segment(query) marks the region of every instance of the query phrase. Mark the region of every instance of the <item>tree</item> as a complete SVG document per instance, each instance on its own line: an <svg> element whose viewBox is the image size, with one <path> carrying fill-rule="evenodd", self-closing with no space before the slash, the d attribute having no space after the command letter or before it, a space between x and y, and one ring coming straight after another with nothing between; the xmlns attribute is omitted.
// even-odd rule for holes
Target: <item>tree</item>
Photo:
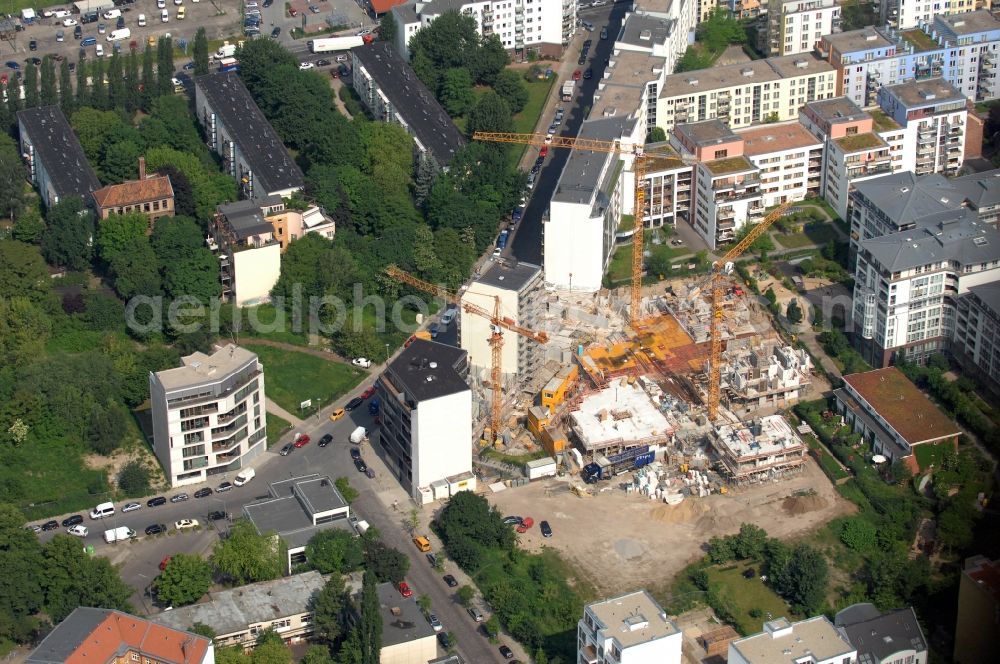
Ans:
<svg viewBox="0 0 1000 664"><path fill-rule="evenodd" d="M195 602L207 593L212 583L212 567L207 561L196 555L181 553L172 555L166 567L154 582L158 599L161 603L171 606L182 606Z"/></svg>
<svg viewBox="0 0 1000 664"><path fill-rule="evenodd" d="M313 568L324 574L347 574L360 568L364 559L364 554L361 541L347 532L338 530L320 531L311 538L306 547L306 559Z"/></svg>
<svg viewBox="0 0 1000 664"><path fill-rule="evenodd" d="M429 613L432 605L432 600L430 596L426 594L422 594L417 598L416 602L420 608L424 613Z"/></svg>
<svg viewBox="0 0 1000 664"><path fill-rule="evenodd" d="M329 646L336 644L342 636L346 626L345 611L350 602L344 587L343 579L340 573L334 573L328 579L324 587L315 597L312 602L314 637Z"/></svg>
<svg viewBox="0 0 1000 664"><path fill-rule="evenodd" d="M136 239L123 250L115 254L109 263L108 271L113 280L114 287L119 296L127 300L139 295L154 296L161 294L161 280L157 258L148 240L143 237Z"/></svg>
<svg viewBox="0 0 1000 664"><path fill-rule="evenodd" d="M109 60L107 72L108 86L108 108L121 112L125 107L126 92L124 78L124 70L121 56L119 52L114 52Z"/></svg>
<svg viewBox="0 0 1000 664"><path fill-rule="evenodd" d="M26 297L36 301L46 296L50 291L47 268L37 249L18 241L0 240L0 298Z"/></svg>
<svg viewBox="0 0 1000 664"><path fill-rule="evenodd" d="M176 216L171 218L161 218L155 226L151 238L152 247L157 256L162 275L164 289L172 298L187 295L195 297L205 303L218 296L221 289L218 279L218 261L204 244L200 228L191 218Z"/></svg>
<svg viewBox="0 0 1000 664"><path fill-rule="evenodd" d="M131 497L144 495L149 489L149 471L140 460L136 459L128 462L124 465L118 475L118 485L120 490L127 496Z"/></svg>
<svg viewBox="0 0 1000 664"><path fill-rule="evenodd" d="M334 664L334 661L331 657L329 648L325 646L315 645L309 647L300 661L300 664ZM315 619L314 621L314 631L315 629Z"/></svg>
<svg viewBox="0 0 1000 664"><path fill-rule="evenodd" d="M109 263L124 250L134 245L137 240L144 240L149 224L147 216L139 211L120 215L112 214L100 221L96 243L98 256L104 261Z"/></svg>
<svg viewBox="0 0 1000 664"><path fill-rule="evenodd" d="M139 72L139 54L134 50L130 50L126 62L124 82L124 109L126 114L130 117L140 108L140 89L141 82Z"/></svg>
<svg viewBox="0 0 1000 664"><path fill-rule="evenodd" d="M394 42L397 31L397 25L394 17L391 12L387 12L382 17L380 21L380 27L378 36L378 40L386 42L390 44Z"/></svg>
<svg viewBox="0 0 1000 664"><path fill-rule="evenodd" d="M721 53L728 45L745 43L747 39L746 30L738 20L729 16L728 11L718 8L713 10L707 19L699 24L696 32L697 40L703 43L712 53Z"/></svg>
<svg viewBox="0 0 1000 664"><path fill-rule="evenodd" d="M777 297L775 291L774 293L773 287L768 287L764 294L764 296L767 300L770 305L775 305L777 301Z"/></svg>
<svg viewBox="0 0 1000 664"><path fill-rule="evenodd" d="M382 640L382 621L380 605L376 589L376 579L373 573L366 571L363 578L361 605L361 614L359 626L361 641L362 664L378 664L380 659Z"/></svg>
<svg viewBox="0 0 1000 664"><path fill-rule="evenodd" d="M666 141L666 136L665 132L663 128L656 125L649 133L646 142L649 143L658 143Z"/></svg>
<svg viewBox="0 0 1000 664"><path fill-rule="evenodd" d="M774 250L774 244L769 232L764 232L753 241L748 250L762 255L766 252ZM743 240L757 225L747 223L737 233L733 243L737 243Z"/></svg>
<svg viewBox="0 0 1000 664"><path fill-rule="evenodd" d="M862 516L857 516L846 519L842 524L840 534L841 541L850 549L863 553L870 551L875 548L877 537L877 530L874 524Z"/></svg>
<svg viewBox="0 0 1000 664"><path fill-rule="evenodd" d="M59 533L45 545L42 581L46 610L54 623L60 622L74 609L80 606L122 610L129 613L132 609L128 601L134 590L122 581L117 571L108 558L101 556L92 557L85 553L78 538Z"/></svg>
<svg viewBox="0 0 1000 664"><path fill-rule="evenodd" d="M105 78L104 60L99 58L90 62L89 66L91 79L89 102L92 107L99 110L109 110L107 88Z"/></svg>
<svg viewBox="0 0 1000 664"><path fill-rule="evenodd" d="M512 132L514 127L510 108L506 101L495 92L489 91L480 97L469 114L467 125L469 137L476 132Z"/></svg>
<svg viewBox="0 0 1000 664"><path fill-rule="evenodd" d="M17 629L18 622L25 621L42 607L43 597L41 581L44 569L41 546L36 536L25 527L24 515L12 505L0 502L0 617L0 636L7 638L21 636L16 640L23 641L25 635L16 633L26 631Z"/></svg>
<svg viewBox="0 0 1000 664"><path fill-rule="evenodd" d="M0 214L9 219L14 220L21 208L25 198L25 182L26 172L22 162L15 142L6 135L0 135Z"/></svg>
<svg viewBox="0 0 1000 664"><path fill-rule="evenodd" d="M498 76L510 62L510 57L497 35L484 36L480 41L480 47L471 53L470 62L468 66L476 82L483 85L494 86Z"/></svg>
<svg viewBox="0 0 1000 664"><path fill-rule="evenodd" d="M38 86L38 67L32 63L28 63L25 68L23 81L24 91L24 100L25 108L34 108L39 106L40 100Z"/></svg>
<svg viewBox="0 0 1000 664"><path fill-rule="evenodd" d="M137 175L137 166L138 160L142 153L140 146L132 140L121 140L104 146L102 157L99 169L102 181L113 184L135 179Z"/></svg>
<svg viewBox="0 0 1000 664"><path fill-rule="evenodd" d="M25 243L39 245L44 235L45 226L40 213L36 207L32 207L25 209L15 218L12 234L14 239Z"/></svg>
<svg viewBox="0 0 1000 664"><path fill-rule="evenodd" d="M42 61L40 76L40 101L41 105L54 105L59 103L59 97L56 85L56 81L55 62L51 56L45 56Z"/></svg>
<svg viewBox="0 0 1000 664"><path fill-rule="evenodd" d="M72 85L72 79L70 69L70 64L68 59L63 59L60 64L59 79L59 103L64 114L69 117L75 108L75 102Z"/></svg>
<svg viewBox="0 0 1000 664"><path fill-rule="evenodd" d="M46 260L53 265L65 267L72 270L84 270L89 264L91 253L90 241L94 230L92 213L84 208L82 200L78 197L68 197L48 210L48 231L43 239L42 248Z"/></svg>
<svg viewBox="0 0 1000 664"><path fill-rule="evenodd" d="M188 627L188 631L213 640L217 635L213 629L209 626L199 622L197 622ZM181 556L185 554L177 554Z"/></svg>
<svg viewBox="0 0 1000 664"><path fill-rule="evenodd" d="M80 57L77 63L76 70L76 94L74 106L74 110L89 104L90 94L87 79L87 71L88 73L87 61L84 57Z"/></svg>
<svg viewBox="0 0 1000 664"><path fill-rule="evenodd" d="M359 492L351 486L347 477L339 477L335 482L336 487L346 502L350 504L359 497Z"/></svg>
<svg viewBox="0 0 1000 664"><path fill-rule="evenodd" d="M817 612L825 600L828 577L828 568L826 558L820 551L806 544L800 544L793 549L774 580L775 589L795 607L803 613L812 614Z"/></svg>
<svg viewBox="0 0 1000 664"><path fill-rule="evenodd" d="M201 75L209 73L209 59L207 35L204 27L199 27L195 37L193 48L194 74Z"/></svg>
<svg viewBox="0 0 1000 664"><path fill-rule="evenodd" d="M383 543L377 537L369 535L370 531L361 539L364 550L364 566L367 571L375 575L379 582L389 582L396 584L403 580L410 564L409 558L399 551Z"/></svg>
<svg viewBox="0 0 1000 664"><path fill-rule="evenodd" d="M471 604L475 596L475 590L472 586L464 585L457 590L457 597L460 603L464 607L469 607Z"/></svg>
<svg viewBox="0 0 1000 664"><path fill-rule="evenodd" d="M155 76L154 69L155 51L153 47L147 45L143 52L143 57L140 90L140 107L147 112L152 106L153 99L157 96L158 84Z"/></svg>
<svg viewBox="0 0 1000 664"><path fill-rule="evenodd" d="M761 560L765 552L767 541L767 532L762 528L750 523L742 523L738 534L734 539L734 551L737 558L743 560Z"/></svg>
<svg viewBox="0 0 1000 664"><path fill-rule="evenodd" d="M174 69L173 58L173 46L171 37L159 37L157 44L157 84L156 89L158 95L168 95L173 94L173 85L172 81Z"/></svg>
<svg viewBox="0 0 1000 664"><path fill-rule="evenodd" d="M282 639L278 636L277 640L267 641L258 644L250 655L250 660L251 664L291 664L292 660L292 655L291 651L284 643Z"/></svg>
<svg viewBox="0 0 1000 664"><path fill-rule="evenodd" d="M239 520L231 526L228 538L216 545L211 558L212 562L221 574L237 585L241 585L278 578L283 567L276 536L268 534L258 534L252 523L246 520Z"/></svg>
<svg viewBox="0 0 1000 664"><path fill-rule="evenodd" d="M410 40L409 47L414 71L430 90L437 90L440 73L454 67L468 66L471 62L474 52L479 48L480 41L475 20L472 16L460 14L457 10L445 11L432 23L417 31Z"/></svg>
<svg viewBox="0 0 1000 664"><path fill-rule="evenodd" d="M197 216L193 189L190 181L187 176L176 167L168 164L158 170L159 175L169 176L174 193L174 197L175 215L184 216L195 218Z"/></svg>
<svg viewBox="0 0 1000 664"><path fill-rule="evenodd" d="M455 117L462 116L469 112L476 100L472 87L472 77L468 70L463 68L452 68L445 72L442 77L437 96L443 106L450 116Z"/></svg>
<svg viewBox="0 0 1000 664"><path fill-rule="evenodd" d="M514 70L505 68L497 74L493 87L496 93L502 97L508 104L512 113L519 113L525 106L529 98L529 93L521 76Z"/></svg>
<svg viewBox="0 0 1000 664"><path fill-rule="evenodd" d="M793 324L798 324L803 318L803 313L798 303L797 299L793 298L789 303L786 310L786 316L789 322Z"/></svg>
<svg viewBox="0 0 1000 664"><path fill-rule="evenodd" d="M422 153L417 159L416 164L416 172L414 180L414 197L416 204L419 208L423 208L426 201L429 196L440 169L439 165L433 155L429 151Z"/></svg>

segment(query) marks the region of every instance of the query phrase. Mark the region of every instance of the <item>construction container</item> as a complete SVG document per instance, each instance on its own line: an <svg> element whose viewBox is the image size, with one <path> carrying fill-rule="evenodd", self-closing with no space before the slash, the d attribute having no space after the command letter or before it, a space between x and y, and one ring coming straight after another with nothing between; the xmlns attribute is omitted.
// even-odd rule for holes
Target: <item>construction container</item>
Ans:
<svg viewBox="0 0 1000 664"><path fill-rule="evenodd" d="M529 480L539 479L545 477L555 476L557 471L557 465L555 459L551 457L543 457L543 458L530 461L525 464L525 473Z"/></svg>

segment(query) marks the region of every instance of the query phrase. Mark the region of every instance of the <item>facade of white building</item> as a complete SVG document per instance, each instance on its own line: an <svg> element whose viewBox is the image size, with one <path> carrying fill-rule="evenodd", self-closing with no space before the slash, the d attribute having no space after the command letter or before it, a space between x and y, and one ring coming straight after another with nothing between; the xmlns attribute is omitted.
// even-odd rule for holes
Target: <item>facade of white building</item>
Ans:
<svg viewBox="0 0 1000 664"><path fill-rule="evenodd" d="M743 153L759 170L761 195L764 207L769 208L787 201L794 201L820 196L823 153L823 143L796 121L774 124L741 131L736 134L744 141Z"/></svg>
<svg viewBox="0 0 1000 664"><path fill-rule="evenodd" d="M682 633L668 617L665 611L647 591L639 590L627 594L586 605L577 630L578 662L589 664L680 664L682 660Z"/></svg>
<svg viewBox="0 0 1000 664"><path fill-rule="evenodd" d="M840 5L833 0L770 0L767 9L768 53L772 56L782 56L810 52L823 36L840 31Z"/></svg>
<svg viewBox="0 0 1000 664"><path fill-rule="evenodd" d="M216 350L211 356L198 352L182 358L183 367L152 373L149 378L154 451L161 463L171 487L199 483L224 473L235 472L266 449L265 402L263 367L254 353L231 344Z"/></svg>

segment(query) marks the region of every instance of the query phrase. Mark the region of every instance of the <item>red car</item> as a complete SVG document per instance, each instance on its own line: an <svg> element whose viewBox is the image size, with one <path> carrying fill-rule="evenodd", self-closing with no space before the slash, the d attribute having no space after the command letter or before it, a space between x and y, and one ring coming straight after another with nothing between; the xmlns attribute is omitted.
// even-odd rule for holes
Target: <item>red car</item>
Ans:
<svg viewBox="0 0 1000 664"><path fill-rule="evenodd" d="M296 448L300 448L306 446L310 441L310 436L303 434L301 434L294 440L293 445Z"/></svg>
<svg viewBox="0 0 1000 664"><path fill-rule="evenodd" d="M520 525L517 526L516 531L519 533L523 534L533 526L534 522L531 517L525 517L522 521Z"/></svg>
<svg viewBox="0 0 1000 664"><path fill-rule="evenodd" d="M573 72L573 73L572 77L574 81L578 81L581 80L582 75L581 71L578 69Z"/></svg>
<svg viewBox="0 0 1000 664"><path fill-rule="evenodd" d="M366 390L360 395L361 398L366 400L370 398L375 395L375 388L371 387Z"/></svg>
<svg viewBox="0 0 1000 664"><path fill-rule="evenodd" d="M399 590L401 594L405 598L409 598L412 596L413 592L405 581L399 582Z"/></svg>
<svg viewBox="0 0 1000 664"><path fill-rule="evenodd" d="M172 556L168 555L162 559L159 565L159 567L160 571L164 571L168 565L171 560Z"/></svg>
<svg viewBox="0 0 1000 664"><path fill-rule="evenodd" d="M293 17L297 16L298 12L294 8L290 8L289 10L289 14L292 18Z"/></svg>
<svg viewBox="0 0 1000 664"><path fill-rule="evenodd" d="M539 154L540 157L546 157L549 151L549 149L547 145L541 147Z"/></svg>

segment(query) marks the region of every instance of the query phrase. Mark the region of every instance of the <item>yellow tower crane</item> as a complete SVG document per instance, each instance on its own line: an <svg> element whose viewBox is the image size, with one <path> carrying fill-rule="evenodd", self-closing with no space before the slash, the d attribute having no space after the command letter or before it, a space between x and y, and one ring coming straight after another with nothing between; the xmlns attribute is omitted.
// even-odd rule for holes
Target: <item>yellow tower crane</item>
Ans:
<svg viewBox="0 0 1000 664"><path fill-rule="evenodd" d="M640 317L644 228L646 154L641 143L631 146L622 146L619 141L611 141L572 137L554 136L550 138L543 134L530 133L526 134L503 132L474 132L473 140L530 145L540 147L547 145L551 148L564 148L633 156L635 181L634 196L634 224L631 285L630 322L635 328Z"/></svg>
<svg viewBox="0 0 1000 664"><path fill-rule="evenodd" d="M494 296L494 307L492 312L471 302L463 302L458 294L418 278L400 269L393 264L385 269L386 274L401 283L406 284L458 306L467 312L489 320L491 325L491 333L488 341L491 349L492 359L491 373L492 391L491 416L491 430L494 440L499 434L501 423L502 397L502 364L503 330L508 330L539 343L547 343L548 337L545 332L537 332L519 325L509 317L502 316L500 309L501 301L498 296Z"/></svg>

